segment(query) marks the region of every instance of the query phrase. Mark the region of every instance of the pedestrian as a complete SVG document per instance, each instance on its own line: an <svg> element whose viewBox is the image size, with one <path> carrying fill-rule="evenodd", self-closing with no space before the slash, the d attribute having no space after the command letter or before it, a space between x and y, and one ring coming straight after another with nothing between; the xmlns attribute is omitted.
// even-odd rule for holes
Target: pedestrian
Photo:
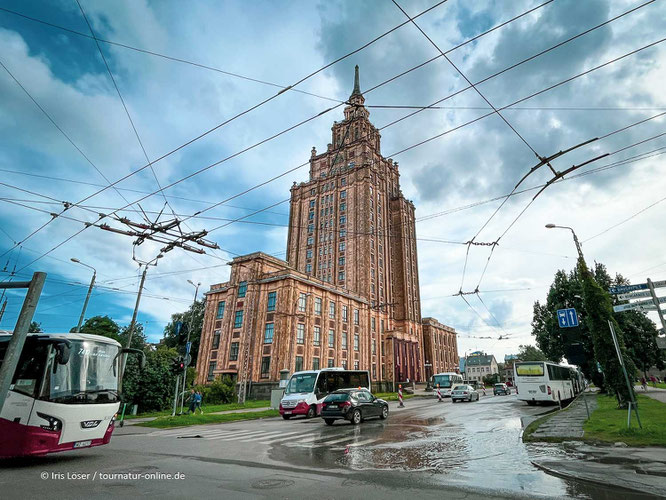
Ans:
<svg viewBox="0 0 666 500"><path fill-rule="evenodd" d="M202 395L200 391L196 391L195 396L195 414L197 409L199 410L201 414L203 414L202 405Z"/></svg>
<svg viewBox="0 0 666 500"><path fill-rule="evenodd" d="M644 391L647 391L647 382L645 377L644 375L641 379L641 385Z"/></svg>
<svg viewBox="0 0 666 500"><path fill-rule="evenodd" d="M651 381L654 388L656 388L657 378L653 375L650 376L650 381Z"/></svg>
<svg viewBox="0 0 666 500"><path fill-rule="evenodd" d="M188 398L188 405L189 403L187 414L193 413L195 412L196 404L196 394L194 389L192 389Z"/></svg>

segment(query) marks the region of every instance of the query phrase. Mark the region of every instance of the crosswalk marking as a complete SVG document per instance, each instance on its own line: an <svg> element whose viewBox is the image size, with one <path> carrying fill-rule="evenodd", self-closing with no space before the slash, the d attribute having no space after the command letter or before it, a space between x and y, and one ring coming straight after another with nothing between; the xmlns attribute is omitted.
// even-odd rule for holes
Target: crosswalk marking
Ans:
<svg viewBox="0 0 666 500"><path fill-rule="evenodd" d="M260 441L260 444L273 444L279 442L281 442L287 440L294 439L294 435L299 434L301 434L300 430L299 432L294 432L286 434L282 433L279 433L284 437L282 437L275 439L271 439L267 441Z"/></svg>
<svg viewBox="0 0 666 500"><path fill-rule="evenodd" d="M234 441L239 440L256 438L262 435L264 431L256 431L248 433L239 436L237 435L232 435L213 438L214 439L228 441Z"/></svg>
<svg viewBox="0 0 666 500"><path fill-rule="evenodd" d="M226 437L224 436L233 437L244 436L256 433L260 431L245 430L243 431L236 431L238 432L230 431L216 431L206 432L203 437Z"/></svg>

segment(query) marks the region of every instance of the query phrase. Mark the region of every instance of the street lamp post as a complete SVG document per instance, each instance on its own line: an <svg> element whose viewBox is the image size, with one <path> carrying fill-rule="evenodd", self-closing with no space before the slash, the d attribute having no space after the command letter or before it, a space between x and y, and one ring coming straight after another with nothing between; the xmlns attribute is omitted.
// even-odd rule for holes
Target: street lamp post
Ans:
<svg viewBox="0 0 666 500"><path fill-rule="evenodd" d="M187 345L189 344L191 331L193 327L194 310L196 303L198 292L199 287L201 284L200 282L195 285L192 281L188 279L187 282L195 287L195 291L189 323L187 332L186 345L186 353L184 366L182 387L181 400L181 414L183 413L184 405L184 397L186 382L187 369L190 363L187 361L188 357L191 359Z"/></svg>
<svg viewBox="0 0 666 500"><path fill-rule="evenodd" d="M431 382L431 374L430 376L431 370L432 365L427 359L424 365L424 366L426 370L426 374L427 382L426 391L430 391L432 389Z"/></svg>
<svg viewBox="0 0 666 500"><path fill-rule="evenodd" d="M88 290L87 294L75 332L79 333L89 301L96 277L96 269L93 267L82 262L76 258L69 259L73 262L89 268L94 271L92 277Z"/></svg>
<svg viewBox="0 0 666 500"><path fill-rule="evenodd" d="M545 227L550 229L555 228L567 229L571 231L573 236L577 251L580 259L584 262L584 258L582 250L582 248L575 232L574 231L571 227L564 226L560 226L550 223L545 225Z"/></svg>

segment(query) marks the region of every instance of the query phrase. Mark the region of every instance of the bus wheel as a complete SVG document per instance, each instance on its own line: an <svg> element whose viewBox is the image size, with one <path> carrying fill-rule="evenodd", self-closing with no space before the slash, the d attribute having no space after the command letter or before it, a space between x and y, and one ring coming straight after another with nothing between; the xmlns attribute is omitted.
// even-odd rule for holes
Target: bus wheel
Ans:
<svg viewBox="0 0 666 500"><path fill-rule="evenodd" d="M314 418L316 415L316 407L315 405L311 405L308 410L307 415L306 413L306 418L311 419L309 418Z"/></svg>

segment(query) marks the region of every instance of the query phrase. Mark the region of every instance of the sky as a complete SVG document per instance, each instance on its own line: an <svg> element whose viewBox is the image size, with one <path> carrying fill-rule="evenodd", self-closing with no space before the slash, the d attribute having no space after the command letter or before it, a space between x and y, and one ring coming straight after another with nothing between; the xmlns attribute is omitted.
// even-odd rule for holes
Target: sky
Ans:
<svg viewBox="0 0 666 500"><path fill-rule="evenodd" d="M352 91L354 66L359 64L361 83L372 122L381 129L381 153L399 163L402 191L416 206L422 313L457 329L460 356L478 349L502 358L533 342L530 325L534 301L544 301L556 270L574 268L576 253L570 231L543 227L549 222L576 229L588 264L597 261L637 283L666 279L664 177L665 119L666 43L662 43L665 8L663 1L414 1L397 3L415 19L418 29L393 2L320 1L212 2L78 0L1 0L0 15L0 280L29 279L35 270L49 273L34 319L48 332L68 331L78 320L92 270L69 260L74 257L98 271L86 317L107 314L123 326L130 323L140 276L130 237L83 225L121 208L118 214L140 222L144 211L150 219L187 218L182 231L211 231L207 238L220 246L201 255L175 248L149 269L138 315L150 341L158 341L171 314L188 308L200 281L199 297L211 284L227 281L232 257L258 251L285 258L290 185L307 180L310 148L325 149L333 121L342 119L342 105ZM9 291L0 329L13 329L25 291ZM596 138L529 174L512 197L504 198L541 158ZM161 246L147 241L135 249L138 260L152 260ZM583 164L532 200L539 187L559 172ZM288 174L243 193L291 169ZM218 229L226 221L252 216ZM464 244L499 242L493 246Z"/></svg>

